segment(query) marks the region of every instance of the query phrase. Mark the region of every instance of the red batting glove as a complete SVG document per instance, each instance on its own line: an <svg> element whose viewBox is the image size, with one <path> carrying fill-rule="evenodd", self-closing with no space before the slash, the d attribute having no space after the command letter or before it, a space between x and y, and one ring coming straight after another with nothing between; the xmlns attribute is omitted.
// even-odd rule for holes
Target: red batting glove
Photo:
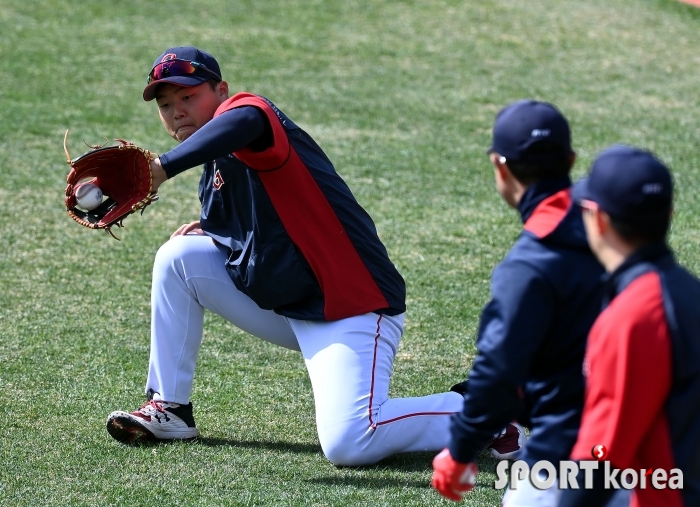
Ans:
<svg viewBox="0 0 700 507"><path fill-rule="evenodd" d="M478 471L476 463L471 463L465 464L455 461L452 457L447 447L435 457L433 461L433 467L434 471L431 484L441 495L451 500L457 501L461 501L463 494L473 489Z"/></svg>

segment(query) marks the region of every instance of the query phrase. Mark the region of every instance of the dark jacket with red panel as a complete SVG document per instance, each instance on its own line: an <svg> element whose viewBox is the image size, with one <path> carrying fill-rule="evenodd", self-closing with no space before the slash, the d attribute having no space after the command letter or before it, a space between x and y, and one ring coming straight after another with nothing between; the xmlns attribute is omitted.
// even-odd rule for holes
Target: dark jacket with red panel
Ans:
<svg viewBox="0 0 700 507"><path fill-rule="evenodd" d="M586 358L588 376L585 407L580 434L572 453L574 460L590 459L593 446L604 444L611 466L621 469L650 470L681 468L683 475L683 489L657 489L652 486L650 475L646 477L646 488L636 488L632 501L633 506L695 507L700 505L700 282L675 262L672 252L662 243L644 247L631 256L610 276L606 286L606 306L591 330ZM608 496L600 481L596 481L600 491L567 492L564 497L565 505L597 505L597 501Z"/></svg>
<svg viewBox="0 0 700 507"><path fill-rule="evenodd" d="M589 249L586 239L580 209L572 203L569 177L565 177L531 184L518 205L525 227L514 246L492 274L492 299L483 310L477 337L478 352L468 378L464 409L452 418L450 453L460 462L473 462L495 434L515 419L530 428L530 437L520 458L532 465L539 460L557 461L567 459L576 438L583 405L584 383L582 368L587 334L601 307L601 277L604 271Z"/></svg>
<svg viewBox="0 0 700 507"><path fill-rule="evenodd" d="M201 227L208 235L229 250L226 268L236 287L263 308L291 318L309 320L335 320L371 312L395 315L405 311L405 283L390 259L371 218L359 204L322 150L309 135L297 126L266 98L246 93L239 93L225 101L217 110L214 118L234 108L253 106L263 113L272 135L272 145L261 151L245 147L231 154L206 163L200 182L199 195L202 204Z"/></svg>

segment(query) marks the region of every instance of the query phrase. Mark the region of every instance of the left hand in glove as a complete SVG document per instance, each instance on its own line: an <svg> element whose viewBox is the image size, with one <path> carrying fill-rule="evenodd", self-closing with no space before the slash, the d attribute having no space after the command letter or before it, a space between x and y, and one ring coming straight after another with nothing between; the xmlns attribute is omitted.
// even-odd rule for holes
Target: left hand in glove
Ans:
<svg viewBox="0 0 700 507"><path fill-rule="evenodd" d="M91 150L75 159L71 159L67 146L68 130L64 137L64 149L68 163L71 168L67 176L67 186L65 192L65 203L68 215L80 225L93 229L104 229L116 238L110 229L114 226L123 227L123 222L129 215L146 207L158 199L157 188L167 177L159 163L153 167L160 168L154 185L154 177L151 166L158 156L127 141L116 139L119 144L112 146L90 146ZM80 202L79 190L86 184L90 184L96 192L88 204Z"/></svg>

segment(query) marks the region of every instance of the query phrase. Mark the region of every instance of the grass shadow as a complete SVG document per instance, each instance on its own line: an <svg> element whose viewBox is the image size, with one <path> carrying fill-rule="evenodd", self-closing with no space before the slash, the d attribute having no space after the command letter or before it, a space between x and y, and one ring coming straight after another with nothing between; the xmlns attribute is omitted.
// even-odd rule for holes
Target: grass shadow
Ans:
<svg viewBox="0 0 700 507"><path fill-rule="evenodd" d="M321 454L321 449L319 445L313 444L278 441L271 441L241 440L220 438L201 437L191 442L196 445L202 445L208 447L233 447L251 449L262 449L274 451L295 453L302 454Z"/></svg>
<svg viewBox="0 0 700 507"><path fill-rule="evenodd" d="M329 486L347 486L360 489L383 489L404 488L427 489L430 487L429 481L421 480L409 480L397 477L395 478L382 476L374 478L366 476L325 476L311 478L304 481L308 483Z"/></svg>

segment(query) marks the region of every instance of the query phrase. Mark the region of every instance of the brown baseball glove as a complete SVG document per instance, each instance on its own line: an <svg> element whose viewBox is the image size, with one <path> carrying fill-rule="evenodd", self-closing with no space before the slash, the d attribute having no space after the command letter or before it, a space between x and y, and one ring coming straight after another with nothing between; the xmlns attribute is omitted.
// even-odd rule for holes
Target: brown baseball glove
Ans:
<svg viewBox="0 0 700 507"><path fill-rule="evenodd" d="M144 208L159 198L158 194L152 190L152 173L149 164L157 155L121 139L115 139L119 144L112 146L89 146L92 149L72 161L66 145L68 130L64 137L64 150L71 169L67 176L67 186L65 192L65 203L69 216L78 223L91 229L103 229L117 239L110 229L114 226L123 227L123 220L129 215L139 210L143 213Z"/></svg>

